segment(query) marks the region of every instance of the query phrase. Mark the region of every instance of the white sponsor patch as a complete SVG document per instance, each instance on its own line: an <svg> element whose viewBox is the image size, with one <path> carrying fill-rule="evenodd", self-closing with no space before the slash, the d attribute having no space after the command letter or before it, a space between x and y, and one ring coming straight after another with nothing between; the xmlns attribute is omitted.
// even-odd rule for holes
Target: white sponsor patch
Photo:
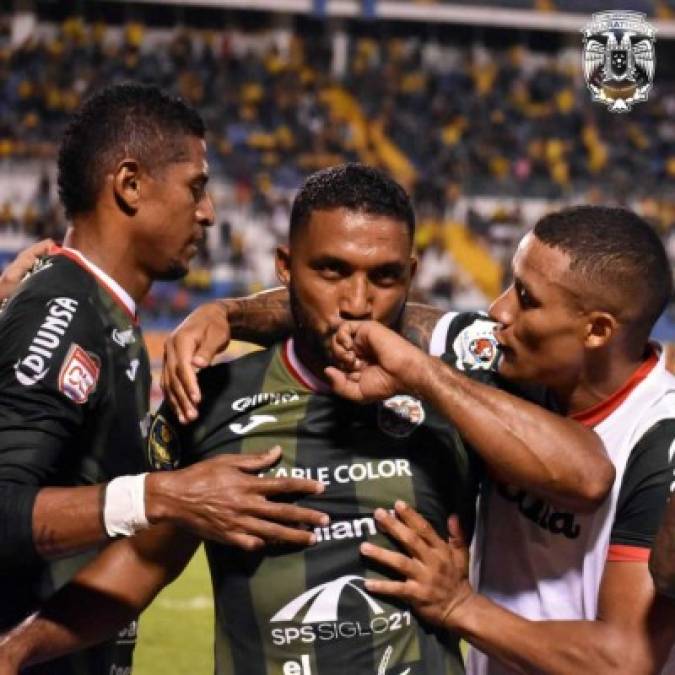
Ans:
<svg viewBox="0 0 675 675"><path fill-rule="evenodd" d="M394 458L390 459L370 461L338 465L334 467L324 466L314 467L286 466L282 465L274 467L267 472L263 472L259 475L269 475L276 478L283 478L287 477L313 479L329 485L333 482L344 484L352 482L356 483L360 482L401 477L412 477L413 475L409 460L402 458Z"/></svg>
<svg viewBox="0 0 675 675"><path fill-rule="evenodd" d="M384 612L381 606L366 592L354 581L364 582L364 578L356 575L346 575L332 581L314 587L306 591L294 599L277 612L270 620L272 623L276 622L293 621L306 609L302 623L312 623L324 621L336 621L338 617L338 606L342 592L347 587L357 593L367 604L373 614L378 615Z"/></svg>
<svg viewBox="0 0 675 675"><path fill-rule="evenodd" d="M385 634L401 630L411 626L412 619L410 611L396 611L388 613L385 608L362 588L363 577L355 575L346 575L316 586L304 592L289 602L270 618L270 634L273 644L277 646L285 646L346 639ZM349 594L351 605L355 601L367 609L370 618L354 620L340 616L345 594Z"/></svg>
<svg viewBox="0 0 675 675"><path fill-rule="evenodd" d="M63 394L78 404L84 404L95 389L100 372L100 366L93 357L77 344L72 343L60 370L58 381L58 388Z"/></svg>
<svg viewBox="0 0 675 675"><path fill-rule="evenodd" d="M68 297L59 297L52 299L46 303L47 313L31 342L25 355L15 363L14 368L17 381L24 386L31 386L42 380L49 371L54 352L59 346L61 340L73 319L78 306L78 301Z"/></svg>
<svg viewBox="0 0 675 675"><path fill-rule="evenodd" d="M277 417L270 415L251 415L247 424L233 423L229 425L230 430L239 435L244 435L256 428L262 425L277 422Z"/></svg>
<svg viewBox="0 0 675 675"><path fill-rule="evenodd" d="M232 409L239 412L243 412L253 407L258 407L265 404L276 405L283 405L299 401L299 396L297 392L288 390L290 391L266 392L261 392L248 396L243 397L236 400L232 403Z"/></svg>
<svg viewBox="0 0 675 675"><path fill-rule="evenodd" d="M132 327L128 327L126 330L113 329L112 333L112 337L113 341L121 347L125 347L136 342L134 331Z"/></svg>
<svg viewBox="0 0 675 675"><path fill-rule="evenodd" d="M140 364L139 359L132 359L129 368L126 369L126 375L132 383L136 377L137 370Z"/></svg>

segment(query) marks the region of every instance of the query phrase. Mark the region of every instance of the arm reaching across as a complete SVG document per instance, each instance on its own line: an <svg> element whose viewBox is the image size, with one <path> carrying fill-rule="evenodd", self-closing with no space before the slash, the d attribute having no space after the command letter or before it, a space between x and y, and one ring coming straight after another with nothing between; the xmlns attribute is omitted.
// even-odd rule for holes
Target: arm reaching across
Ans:
<svg viewBox="0 0 675 675"><path fill-rule="evenodd" d="M0 301L7 299L12 295L23 278L33 267L38 259L49 254L51 250L55 247L54 241L50 239L44 239L28 247L20 252L17 256L4 270L0 276Z"/></svg>
<svg viewBox="0 0 675 675"><path fill-rule="evenodd" d="M327 524L327 516L317 511L267 499L280 495L318 494L325 489L323 484L314 480L291 478L262 478L255 475L278 462L281 452L277 447L264 453L247 455L222 455L176 471L151 473L146 476L144 489L141 493L144 504L144 518L150 523L172 523L185 528L203 538L214 539L247 549L257 548L270 541L281 541L297 545L312 545L314 534L296 526L302 522L314 527ZM3 553L0 559L7 564L19 564L18 553L29 548L23 540L32 538L37 554L48 559L72 553L107 541L109 524L105 507L105 485L67 488L43 488L37 491L32 486L0 485L0 506L8 516L14 513L12 502L35 495L31 522L4 527L0 532Z"/></svg>
<svg viewBox="0 0 675 675"><path fill-rule="evenodd" d="M150 522L171 522L187 529L202 538L219 540L246 549L258 548L266 542L282 542L298 545L312 545L316 539L314 534L298 527L288 526L304 523L314 527L328 525L328 516L315 510L274 501L267 498L284 495L318 494L325 490L323 483L309 479L260 477L255 475L276 463L281 455L281 449L277 446L266 453L246 455L222 455L199 462L185 469L171 472L157 472L148 475L148 494L153 504L149 517Z"/></svg>
<svg viewBox="0 0 675 675"><path fill-rule="evenodd" d="M365 587L370 591L400 598L411 603L417 612L430 622L458 633L477 648L502 662L517 673L541 672L561 675L579 672L606 674L645 675L659 671L675 638L675 605L656 596L645 562L607 562L601 586L597 619L593 621L529 621L501 607L473 590L468 580L468 551L456 527L450 524L451 537L449 543L441 540L427 521L408 505L398 501L395 507L396 517L381 509L376 514L379 526L403 546L406 555L365 543L360 548L364 555L400 574L402 581L368 580Z"/></svg>
<svg viewBox="0 0 675 675"><path fill-rule="evenodd" d="M199 369L209 365L217 354L225 349L232 338L267 346L288 335L293 327L287 289L277 288L242 298L226 299L209 302L196 309L177 327L166 341L161 384L164 394L181 423L197 420L201 394L196 375ZM426 351L429 346L432 332L442 312L432 307L416 303L407 303L402 322L402 335Z"/></svg>
<svg viewBox="0 0 675 675"><path fill-rule="evenodd" d="M465 440L478 452L496 479L527 489L560 505L580 512L596 508L605 497L614 480L614 470L597 435L582 425L508 393L470 379L437 359L429 356L386 327L376 322L344 322L333 337L333 353L342 370L331 366L326 372L336 393L350 399L363 402L384 399L402 392L410 393L427 401L452 422Z"/></svg>
<svg viewBox="0 0 675 675"><path fill-rule="evenodd" d="M288 294L285 288L277 288L243 298L218 300L204 304L189 315L174 331L166 341L161 385L166 398L182 424L198 418L197 406L202 398L196 376L199 369L210 364L216 355L227 347L232 337L266 346L289 334L293 325L289 307Z"/></svg>
<svg viewBox="0 0 675 675"><path fill-rule="evenodd" d="M199 544L199 540L181 530L168 526L159 526L131 538L117 541L103 551L95 560L80 571L74 579L49 600L40 612L31 616L10 632L0 638L0 671L2 675L18 672L21 667L50 660L104 640L132 620L146 607L162 588L173 580L185 567Z"/></svg>

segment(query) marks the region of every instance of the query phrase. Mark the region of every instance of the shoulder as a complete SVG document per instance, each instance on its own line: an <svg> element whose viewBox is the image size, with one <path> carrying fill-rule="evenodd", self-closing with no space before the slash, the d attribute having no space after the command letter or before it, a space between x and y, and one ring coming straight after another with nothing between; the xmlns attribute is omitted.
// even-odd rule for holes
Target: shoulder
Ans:
<svg viewBox="0 0 675 675"><path fill-rule="evenodd" d="M89 319L95 313L90 300L95 283L91 276L64 256L54 256L49 258L21 284L16 293L5 306L0 316L0 330L5 330L10 326L16 327L16 321L20 320L29 324L40 323L45 316L52 316L57 326L59 318L65 320L68 324L84 315Z"/></svg>
<svg viewBox="0 0 675 675"><path fill-rule="evenodd" d="M612 530L612 545L636 547L642 549L642 558L646 559L647 551L652 544L670 496L673 479L673 456L675 452L675 418L665 416L658 419L652 419L650 424L634 443L623 476L618 497L614 524ZM623 549L614 549L609 552L620 553Z"/></svg>
<svg viewBox="0 0 675 675"><path fill-rule="evenodd" d="M633 445L626 468L626 479L639 468L642 471L658 470L664 468L670 467L673 462L673 455L675 451L675 417L664 417L657 419L652 419L650 423ZM670 414L675 416L675 410L671 410Z"/></svg>
<svg viewBox="0 0 675 675"><path fill-rule="evenodd" d="M217 396L221 396L229 392L235 394L235 390L240 391L249 388L260 380L269 367L275 351L276 347L272 347L268 349L257 350L246 355L205 368L198 374L198 381L205 400Z"/></svg>
<svg viewBox="0 0 675 675"><path fill-rule="evenodd" d="M85 402L98 381L106 348L105 339L97 313L90 303L92 280L69 261L57 256L48 260L45 266L25 281L0 316L0 342L3 346L0 362L0 384L7 393L19 386L21 392L30 390L35 395L51 390L58 391L79 404ZM79 387L71 390L68 384L75 377Z"/></svg>

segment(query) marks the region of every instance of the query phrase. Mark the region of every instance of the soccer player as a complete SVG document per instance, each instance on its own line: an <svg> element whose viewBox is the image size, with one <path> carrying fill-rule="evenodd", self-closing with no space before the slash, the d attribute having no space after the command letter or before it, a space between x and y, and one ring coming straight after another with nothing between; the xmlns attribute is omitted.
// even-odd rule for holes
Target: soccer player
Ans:
<svg viewBox="0 0 675 675"><path fill-rule="evenodd" d="M321 514L265 500L265 495L322 490L319 482L298 480L263 481L252 475L279 459L279 450L247 458L223 457L183 471L144 474L151 469L173 468L178 459L163 451L157 430L149 429L149 364L135 309L154 279L176 279L185 274L204 228L212 224L214 213L206 188L208 176L202 120L192 108L152 87L120 85L101 91L83 106L66 131L60 148L58 174L60 197L72 224L63 248L48 258L20 287L0 316L0 627L5 630L34 611L37 605L63 584L112 537L127 535L152 523L173 522L201 534L251 548L270 538L309 545L313 534L278 522L319 524L324 518ZM49 674L122 672L129 667L135 635L134 622L114 642L47 667Z"/></svg>
<svg viewBox="0 0 675 675"><path fill-rule="evenodd" d="M521 488L495 480L484 485L473 561L474 583L468 582L468 553L457 536L449 543L441 539L415 511L402 502L395 508L400 520L382 510L375 515L382 529L401 543L409 556L365 542L361 551L375 562L389 567L405 580L367 581L366 589L413 604L420 617L460 635L477 647L469 656L470 673L652 673L660 670L675 638L675 604L656 596L646 563L669 496L673 476L672 453L675 442L675 378L667 370L659 347L648 342L649 333L671 294L670 265L658 237L645 222L627 210L591 207L564 210L541 219L521 243L513 260L513 285L491 306L491 315L500 322L495 333L503 356L490 367L510 380L543 383L561 410L598 431L617 470L617 480L608 502L594 514L580 514L537 498ZM337 392L356 400L372 400L414 390L425 400L453 396L452 386L434 360L377 323L343 325L335 339L341 365L353 374L333 371ZM665 592L673 558L668 558L672 516L666 520L651 565ZM448 332L448 351L465 363L451 328Z"/></svg>
<svg viewBox="0 0 675 675"><path fill-rule="evenodd" d="M324 374L332 335L340 321L370 318L395 328L399 322L416 262L411 254L414 224L412 207L402 188L379 171L358 165L346 165L312 175L300 191L292 208L289 246L279 247L277 258L278 277L288 288L296 327L291 338L234 362L205 370L199 375L203 396L200 419L187 427L179 424L166 403L152 426L164 452L189 464L224 453L240 455L273 441L283 447L283 463L270 471L273 476L306 476L320 480L327 488L319 501L331 516L331 525L315 528L316 546L307 549L289 548L244 552L218 543L206 542L216 603L216 667L219 674L276 672L285 675L327 675L337 673L454 673L463 671L457 640L418 621L406 604L375 601L363 588L363 581L382 573L359 554L360 541L387 542L377 533L372 515L376 508L390 508L401 495L415 504L444 538L448 514L458 513L464 527L472 528L479 461L444 417L412 395L396 396L381 404L361 406L330 394ZM185 532L153 529L111 545L39 614L8 635L1 648L9 672L23 662L44 659L101 637L141 609L186 563L199 541ZM471 438L496 475L587 509L604 498L601 490L590 499L580 486L584 469L606 491L613 478L599 441L591 432L540 407L465 378L456 379L463 407L478 428L481 410L490 426L489 434L477 429ZM547 470L530 471L546 460ZM304 505L319 505L309 497Z"/></svg>
<svg viewBox="0 0 675 675"><path fill-rule="evenodd" d="M471 649L469 666L472 672L503 673L499 659L515 669L537 667L555 672L592 672L635 667L634 673L662 660L671 639L672 618L663 619L664 601L652 602L654 589L647 572L647 558L664 507L671 476L671 447L674 437L672 379L665 371L667 353L655 361L658 348L647 345L649 331L671 294L672 283L667 259L657 236L633 213L619 209L583 207L552 214L524 241L514 262L515 282L492 307L492 317L502 322L503 359L498 360L491 328L484 317L450 313L443 316L431 308L410 305L404 317L404 334L436 355L455 352L455 365L493 379L494 373L545 384L567 412L596 428L605 440L619 477L608 504L590 520L519 489L488 482L474 563L481 594L512 610L510 630L490 616L480 622L484 630L494 628L490 645L467 631L466 637L490 653L489 658ZM168 342L164 382L172 386L172 399L184 418L194 417L199 395L192 369L207 362L231 332L260 341L266 332L281 334L289 322L286 298L276 290L250 298L215 302L198 309ZM652 570L663 593L673 587L670 537L672 517L666 517L652 559ZM590 315L601 320L587 337L573 329ZM571 623L535 623L540 619L561 619ZM643 394L651 398L642 409L628 406L639 405ZM383 523L396 523L383 512ZM413 364L406 372L419 372Z"/></svg>

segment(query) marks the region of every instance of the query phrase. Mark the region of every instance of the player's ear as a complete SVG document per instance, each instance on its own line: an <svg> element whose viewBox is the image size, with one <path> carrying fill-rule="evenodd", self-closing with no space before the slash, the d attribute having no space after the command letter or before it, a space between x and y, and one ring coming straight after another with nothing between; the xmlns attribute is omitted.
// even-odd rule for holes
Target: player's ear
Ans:
<svg viewBox="0 0 675 675"><path fill-rule="evenodd" d="M279 245L276 250L276 255L275 264L277 277L281 284L287 287L290 285L291 275L290 267L291 263L291 257L290 248L285 245Z"/></svg>
<svg viewBox="0 0 675 675"><path fill-rule="evenodd" d="M414 278L416 274L418 265L418 261L417 257L413 255L414 256L410 256L410 280L412 281Z"/></svg>
<svg viewBox="0 0 675 675"><path fill-rule="evenodd" d="M594 311L588 314L586 318L584 340L585 346L590 349L595 349L603 347L609 342L618 329L618 322L614 316L608 312Z"/></svg>
<svg viewBox="0 0 675 675"><path fill-rule="evenodd" d="M130 158L125 158L118 163L113 174L113 192L116 203L127 215L132 215L138 210L141 196L141 192L140 169L138 161Z"/></svg>

